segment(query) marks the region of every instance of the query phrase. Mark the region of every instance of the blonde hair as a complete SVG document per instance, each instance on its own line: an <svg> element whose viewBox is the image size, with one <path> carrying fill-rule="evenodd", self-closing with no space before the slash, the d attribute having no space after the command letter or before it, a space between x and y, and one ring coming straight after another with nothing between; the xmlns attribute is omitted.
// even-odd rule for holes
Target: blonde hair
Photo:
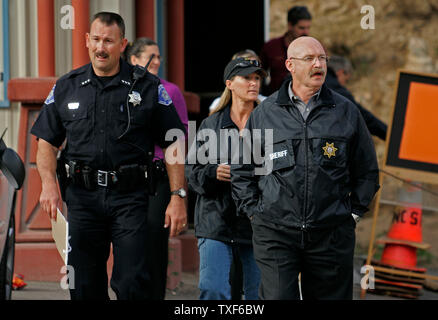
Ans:
<svg viewBox="0 0 438 320"><path fill-rule="evenodd" d="M232 97L231 90L229 90L226 86L224 90L222 93L219 101L217 105L209 114L210 115L220 111L226 107L229 103ZM252 58L259 61L260 63L260 59L258 56L253 50L249 49L245 49L236 53L233 55L231 60L233 60L237 58L247 58L251 59ZM255 102L259 105L260 101L258 98ZM234 77L230 79L232 80Z"/></svg>

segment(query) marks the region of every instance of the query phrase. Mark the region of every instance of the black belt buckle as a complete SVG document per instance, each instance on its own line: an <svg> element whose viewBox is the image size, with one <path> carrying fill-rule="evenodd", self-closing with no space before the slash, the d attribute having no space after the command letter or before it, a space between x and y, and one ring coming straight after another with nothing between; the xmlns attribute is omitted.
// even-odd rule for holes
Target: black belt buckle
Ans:
<svg viewBox="0 0 438 320"><path fill-rule="evenodd" d="M97 183L99 186L106 187L108 186L108 172L106 171L98 170L97 173Z"/></svg>

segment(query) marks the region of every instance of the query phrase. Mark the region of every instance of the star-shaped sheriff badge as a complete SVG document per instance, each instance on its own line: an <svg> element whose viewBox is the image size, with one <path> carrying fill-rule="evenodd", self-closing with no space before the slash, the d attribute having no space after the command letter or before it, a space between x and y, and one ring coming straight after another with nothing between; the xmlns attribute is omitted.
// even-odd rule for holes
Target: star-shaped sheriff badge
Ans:
<svg viewBox="0 0 438 320"><path fill-rule="evenodd" d="M326 146L321 148L324 150L324 156L328 156L328 158L330 158L336 156L335 152L339 149L334 146L334 143L330 143L326 142Z"/></svg>
<svg viewBox="0 0 438 320"><path fill-rule="evenodd" d="M128 101L134 105L132 106L136 106L140 104L142 100L142 99L139 93L133 90L131 94L129 94L130 100Z"/></svg>

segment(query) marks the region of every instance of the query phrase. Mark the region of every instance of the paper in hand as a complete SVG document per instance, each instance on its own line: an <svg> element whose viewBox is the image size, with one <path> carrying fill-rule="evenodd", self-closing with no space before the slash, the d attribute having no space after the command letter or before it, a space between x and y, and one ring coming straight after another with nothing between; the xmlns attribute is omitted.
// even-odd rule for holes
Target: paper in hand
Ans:
<svg viewBox="0 0 438 320"><path fill-rule="evenodd" d="M51 221L52 227L52 236L55 242L55 244L66 266L67 265L68 253L71 250L69 246L68 229L68 223L62 213L58 208L57 210L57 217L56 221L52 219Z"/></svg>

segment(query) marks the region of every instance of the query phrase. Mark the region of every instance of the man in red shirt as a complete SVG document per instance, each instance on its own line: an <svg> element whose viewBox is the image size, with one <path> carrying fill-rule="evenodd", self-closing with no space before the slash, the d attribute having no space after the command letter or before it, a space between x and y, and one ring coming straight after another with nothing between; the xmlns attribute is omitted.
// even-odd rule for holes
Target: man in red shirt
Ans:
<svg viewBox="0 0 438 320"><path fill-rule="evenodd" d="M279 89L283 80L289 73L285 66L284 62L287 58L287 48L292 41L299 37L309 35L311 24L311 15L306 6L293 6L288 12L288 30L283 36L269 40L262 48L260 56L263 68L269 72L270 76L270 82L263 89L263 94L267 96L271 94Z"/></svg>

